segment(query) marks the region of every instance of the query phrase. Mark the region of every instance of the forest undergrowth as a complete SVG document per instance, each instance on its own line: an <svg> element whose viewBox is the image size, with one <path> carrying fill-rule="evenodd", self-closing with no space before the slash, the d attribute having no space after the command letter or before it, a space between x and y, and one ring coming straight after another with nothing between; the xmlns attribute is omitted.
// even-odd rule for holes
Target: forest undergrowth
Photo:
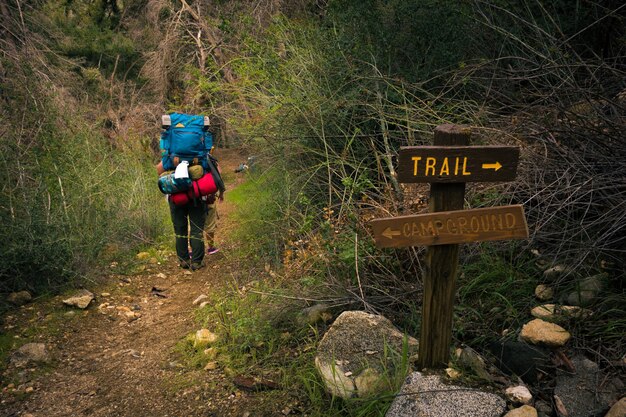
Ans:
<svg viewBox="0 0 626 417"><path fill-rule="evenodd" d="M410 334L418 334L425 248L376 250L368 223L375 218L426 212L428 203L427 186L399 184L396 176L399 147L431 144L434 127L447 122L472 126L472 144L516 145L522 148L517 180L503 184L467 184L466 209L523 203L531 234L527 241L465 245L462 250L453 341L480 350L494 340L513 339L520 326L529 319L537 284L550 284L559 295L577 291L583 278L605 273L605 284L592 305L594 315L572 322L573 346L608 365L622 359L626 326L624 283L626 240L626 142L626 69L625 30L626 8L620 1L592 2L492 1L348 2L228 2L151 0L123 5L118 2L67 3L56 0L26 3L12 0L1 4L0 109L4 123L0 128L2 244L0 255L0 292L28 289L40 293L56 290L89 274L99 262L140 245L151 246L168 226L162 202L152 183L152 166L158 157L158 115L169 110L211 114L218 146L246 146L258 162L255 183L232 194L242 207L240 232L248 238L240 256L261 259L276 278L259 284L242 296L236 288L223 301L239 306L231 317L218 309L207 313L224 324L235 367L258 363L297 367L298 385L320 409L329 405L310 366L295 366L306 361L325 324L296 334L284 320L317 303L329 304L335 314L351 308L385 315ZM289 365L272 363L277 353L285 346L305 352ZM368 415L368 407L386 407L381 404L331 404L349 415ZM557 265L565 266L563 275L548 281L543 271ZM261 308L269 296L275 307Z"/></svg>

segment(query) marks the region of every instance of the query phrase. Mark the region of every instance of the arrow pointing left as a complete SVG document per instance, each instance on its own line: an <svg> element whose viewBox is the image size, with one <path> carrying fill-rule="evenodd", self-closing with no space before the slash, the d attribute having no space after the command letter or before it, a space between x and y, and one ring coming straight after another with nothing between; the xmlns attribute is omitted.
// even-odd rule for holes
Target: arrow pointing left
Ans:
<svg viewBox="0 0 626 417"><path fill-rule="evenodd" d="M394 236L399 236L401 235L401 231L392 230L391 227L387 227L383 232L382 234L383 236L388 238L389 239L393 239Z"/></svg>

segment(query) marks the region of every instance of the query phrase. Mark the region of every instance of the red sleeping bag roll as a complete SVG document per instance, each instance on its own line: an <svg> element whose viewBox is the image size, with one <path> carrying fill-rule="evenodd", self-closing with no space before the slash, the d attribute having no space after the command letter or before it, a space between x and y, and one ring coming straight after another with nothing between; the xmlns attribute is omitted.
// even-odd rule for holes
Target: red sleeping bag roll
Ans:
<svg viewBox="0 0 626 417"><path fill-rule="evenodd" d="M170 199L175 205L185 205L192 199L216 193L218 190L213 177L209 172L198 180L192 181L192 185L190 189L184 192L171 194Z"/></svg>

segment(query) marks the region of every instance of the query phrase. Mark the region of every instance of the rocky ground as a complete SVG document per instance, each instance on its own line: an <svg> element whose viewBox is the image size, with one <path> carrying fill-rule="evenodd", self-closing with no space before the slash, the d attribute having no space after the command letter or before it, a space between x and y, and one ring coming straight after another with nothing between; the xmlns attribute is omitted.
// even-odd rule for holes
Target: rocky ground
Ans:
<svg viewBox="0 0 626 417"><path fill-rule="evenodd" d="M116 274L116 264L102 274L106 279L102 284L85 285L95 296L86 308L63 304L68 295L27 303L5 317L1 329L29 342L18 354L13 354L11 363L2 375L0 399L0 416L214 416L282 415L290 400L284 392L255 393L239 388L234 384L232 375L226 376L221 369L207 370L189 365L178 348L187 336L201 329L193 315L199 303L193 304L199 295L217 291L232 278L231 274L238 269L237 260L229 256L229 245L237 244L227 239L230 224L229 215L232 209L226 194L226 201L219 206L220 228L217 239L222 251L207 258L207 266L195 272L179 269L172 250L164 263L146 256L144 270L132 275ZM223 171L231 173L246 157L235 152L222 152L219 156ZM234 183L227 184L231 190L242 177L238 175Z"/></svg>

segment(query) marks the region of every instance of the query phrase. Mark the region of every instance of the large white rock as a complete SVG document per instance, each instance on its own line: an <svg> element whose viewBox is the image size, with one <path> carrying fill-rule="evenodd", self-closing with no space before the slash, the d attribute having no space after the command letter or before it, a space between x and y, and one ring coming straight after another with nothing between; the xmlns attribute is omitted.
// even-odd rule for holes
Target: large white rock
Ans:
<svg viewBox="0 0 626 417"><path fill-rule="evenodd" d="M523 326L520 335L521 339L533 344L545 345L553 347L560 347L565 345L569 340L571 336L569 332L560 326L540 319L535 319Z"/></svg>
<svg viewBox="0 0 626 417"><path fill-rule="evenodd" d="M463 417L467 416L476 417L500 417L506 410L506 402L497 395L468 387L453 385L448 385L442 382L441 377L437 375L425 375L419 372L414 372L409 376L387 412L386 417Z"/></svg>
<svg viewBox="0 0 626 417"><path fill-rule="evenodd" d="M395 365L400 363L400 356L405 342L410 355L417 351L418 343L414 338L406 336L401 332L385 317L360 311L346 311L337 318L320 342L314 364L325 383L327 390L333 395L345 398L375 395L389 388L385 383L398 371Z"/></svg>

